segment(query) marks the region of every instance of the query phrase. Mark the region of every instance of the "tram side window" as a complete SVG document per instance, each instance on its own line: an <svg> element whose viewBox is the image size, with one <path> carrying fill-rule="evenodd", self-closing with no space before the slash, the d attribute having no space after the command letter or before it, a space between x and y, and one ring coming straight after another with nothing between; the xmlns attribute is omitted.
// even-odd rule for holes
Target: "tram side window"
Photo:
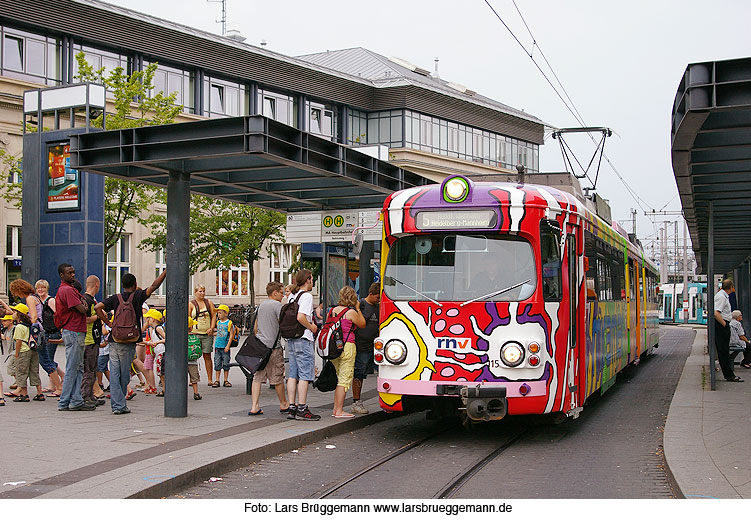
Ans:
<svg viewBox="0 0 751 523"><path fill-rule="evenodd" d="M541 258L543 297L545 301L560 301L562 289L561 282L561 266L560 229L556 223L543 220L540 225L541 231Z"/></svg>
<svg viewBox="0 0 751 523"><path fill-rule="evenodd" d="M588 259L588 267L586 273L586 285L587 283L586 296L588 301L594 300L596 301L598 297L596 286L597 275L596 254L595 241L593 235L585 230L585 254Z"/></svg>
<svg viewBox="0 0 751 523"><path fill-rule="evenodd" d="M599 299L602 301L610 301L613 299L611 269L610 264L606 262L603 258L597 257L597 270L599 286Z"/></svg>

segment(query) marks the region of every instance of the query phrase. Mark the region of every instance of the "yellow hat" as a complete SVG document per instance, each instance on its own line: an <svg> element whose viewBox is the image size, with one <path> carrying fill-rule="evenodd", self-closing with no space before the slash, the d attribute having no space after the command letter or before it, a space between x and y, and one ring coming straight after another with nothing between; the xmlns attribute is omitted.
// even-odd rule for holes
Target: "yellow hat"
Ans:
<svg viewBox="0 0 751 523"><path fill-rule="evenodd" d="M222 310L229 314L229 308L227 305L223 304L220 305L215 308L218 310Z"/></svg>
<svg viewBox="0 0 751 523"><path fill-rule="evenodd" d="M197 323L193 318L189 316L188 319L188 328L189 330L193 328L196 324Z"/></svg>
<svg viewBox="0 0 751 523"><path fill-rule="evenodd" d="M1 318L0 317L0 321L12 321L13 319L12 315L6 315Z"/></svg>
<svg viewBox="0 0 751 523"><path fill-rule="evenodd" d="M11 306L11 308L28 315L29 313L29 309L27 305L22 303L13 306Z"/></svg>
<svg viewBox="0 0 751 523"><path fill-rule="evenodd" d="M154 319L158 322L162 322L163 320L163 315L157 310L153 308L151 308L143 314L144 318L150 318Z"/></svg>

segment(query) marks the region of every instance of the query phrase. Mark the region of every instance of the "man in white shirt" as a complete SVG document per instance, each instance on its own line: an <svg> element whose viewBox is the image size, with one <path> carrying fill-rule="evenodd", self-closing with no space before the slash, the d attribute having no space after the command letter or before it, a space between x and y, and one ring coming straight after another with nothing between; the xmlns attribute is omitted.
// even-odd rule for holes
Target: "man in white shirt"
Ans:
<svg viewBox="0 0 751 523"><path fill-rule="evenodd" d="M298 306L297 320L305 329L304 333L301 338L291 338L287 340L287 353L289 360L289 374L287 382L287 389L290 405L288 419L315 421L320 420L320 415L311 413L306 402L309 383L315 379L315 367L314 336L318 329L312 320L313 308L313 300L310 292L313 286L313 275L308 269L302 269L295 275L295 286L288 300L297 302Z"/></svg>
<svg viewBox="0 0 751 523"><path fill-rule="evenodd" d="M722 288L718 291L714 297L715 342L717 350L717 355L725 380L732 382L743 382L744 380L734 374L732 362L730 358L729 348L730 336L730 323L732 316L729 294L734 291L734 285L732 280L727 279L722 282Z"/></svg>

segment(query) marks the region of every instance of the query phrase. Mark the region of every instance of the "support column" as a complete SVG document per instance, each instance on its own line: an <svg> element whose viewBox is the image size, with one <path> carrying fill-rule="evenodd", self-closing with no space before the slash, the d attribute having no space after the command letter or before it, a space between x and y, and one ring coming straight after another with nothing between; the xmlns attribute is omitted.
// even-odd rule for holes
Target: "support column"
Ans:
<svg viewBox="0 0 751 523"><path fill-rule="evenodd" d="M716 390L716 372L715 367L716 353L716 349L714 341L715 333L714 304L714 296L717 291L714 281L714 247L713 226L714 222L713 211L713 203L710 199L709 204L708 233L708 263L707 269L708 291L708 308L707 313L709 367L710 373L710 390Z"/></svg>
<svg viewBox="0 0 751 523"><path fill-rule="evenodd" d="M166 308L168 313L166 323L165 378L166 382L164 408L165 417L181 418L187 416L187 324L189 293L189 242L190 174L172 171L169 174L167 189L167 232L166 245L167 285Z"/></svg>
<svg viewBox="0 0 751 523"><path fill-rule="evenodd" d="M683 301L684 303L688 302L689 298L688 289L688 263L687 250L687 238L688 232L687 223L684 218L683 252ZM685 310L684 317L684 323L688 324L689 310Z"/></svg>

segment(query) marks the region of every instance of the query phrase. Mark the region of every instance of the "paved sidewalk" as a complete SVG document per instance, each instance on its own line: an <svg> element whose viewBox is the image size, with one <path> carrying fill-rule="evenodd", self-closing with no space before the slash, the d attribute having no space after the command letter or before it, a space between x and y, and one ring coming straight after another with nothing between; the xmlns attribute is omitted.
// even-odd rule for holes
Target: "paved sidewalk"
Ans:
<svg viewBox="0 0 751 523"><path fill-rule="evenodd" d="M744 379L745 383L732 383L724 381L718 372L716 391L711 391L709 385L709 358L706 353L707 333L706 328L696 328L696 337L670 407L664 435L664 447L667 464L683 494L687 498L715 498L726 499L751 498L751 456L748 452L748 440L751 434L751 417L748 412L751 405L751 371L735 366L735 373Z"/></svg>
<svg viewBox="0 0 751 523"><path fill-rule="evenodd" d="M333 393L320 393L311 387L307 400L313 412L322 415L321 421L312 422L288 420L280 412L275 392L266 385L262 386L261 405L265 414L249 418L250 396L245 394L245 376L234 366L229 373L233 388L209 388L201 361L200 401L194 401L189 388L187 419L172 419L163 417L163 399L141 393L127 403L132 413L121 416L113 416L109 403L92 412L57 412L57 400L49 398L44 402L16 403L8 401L5 407L0 407L0 436L3 440L0 461L0 498L97 498L162 497L193 483L277 454L378 421L385 416L378 405L375 374L364 381L363 400L371 414L345 420L331 417ZM349 410L351 399L349 392L344 410ZM5 390L13 382L5 380Z"/></svg>

